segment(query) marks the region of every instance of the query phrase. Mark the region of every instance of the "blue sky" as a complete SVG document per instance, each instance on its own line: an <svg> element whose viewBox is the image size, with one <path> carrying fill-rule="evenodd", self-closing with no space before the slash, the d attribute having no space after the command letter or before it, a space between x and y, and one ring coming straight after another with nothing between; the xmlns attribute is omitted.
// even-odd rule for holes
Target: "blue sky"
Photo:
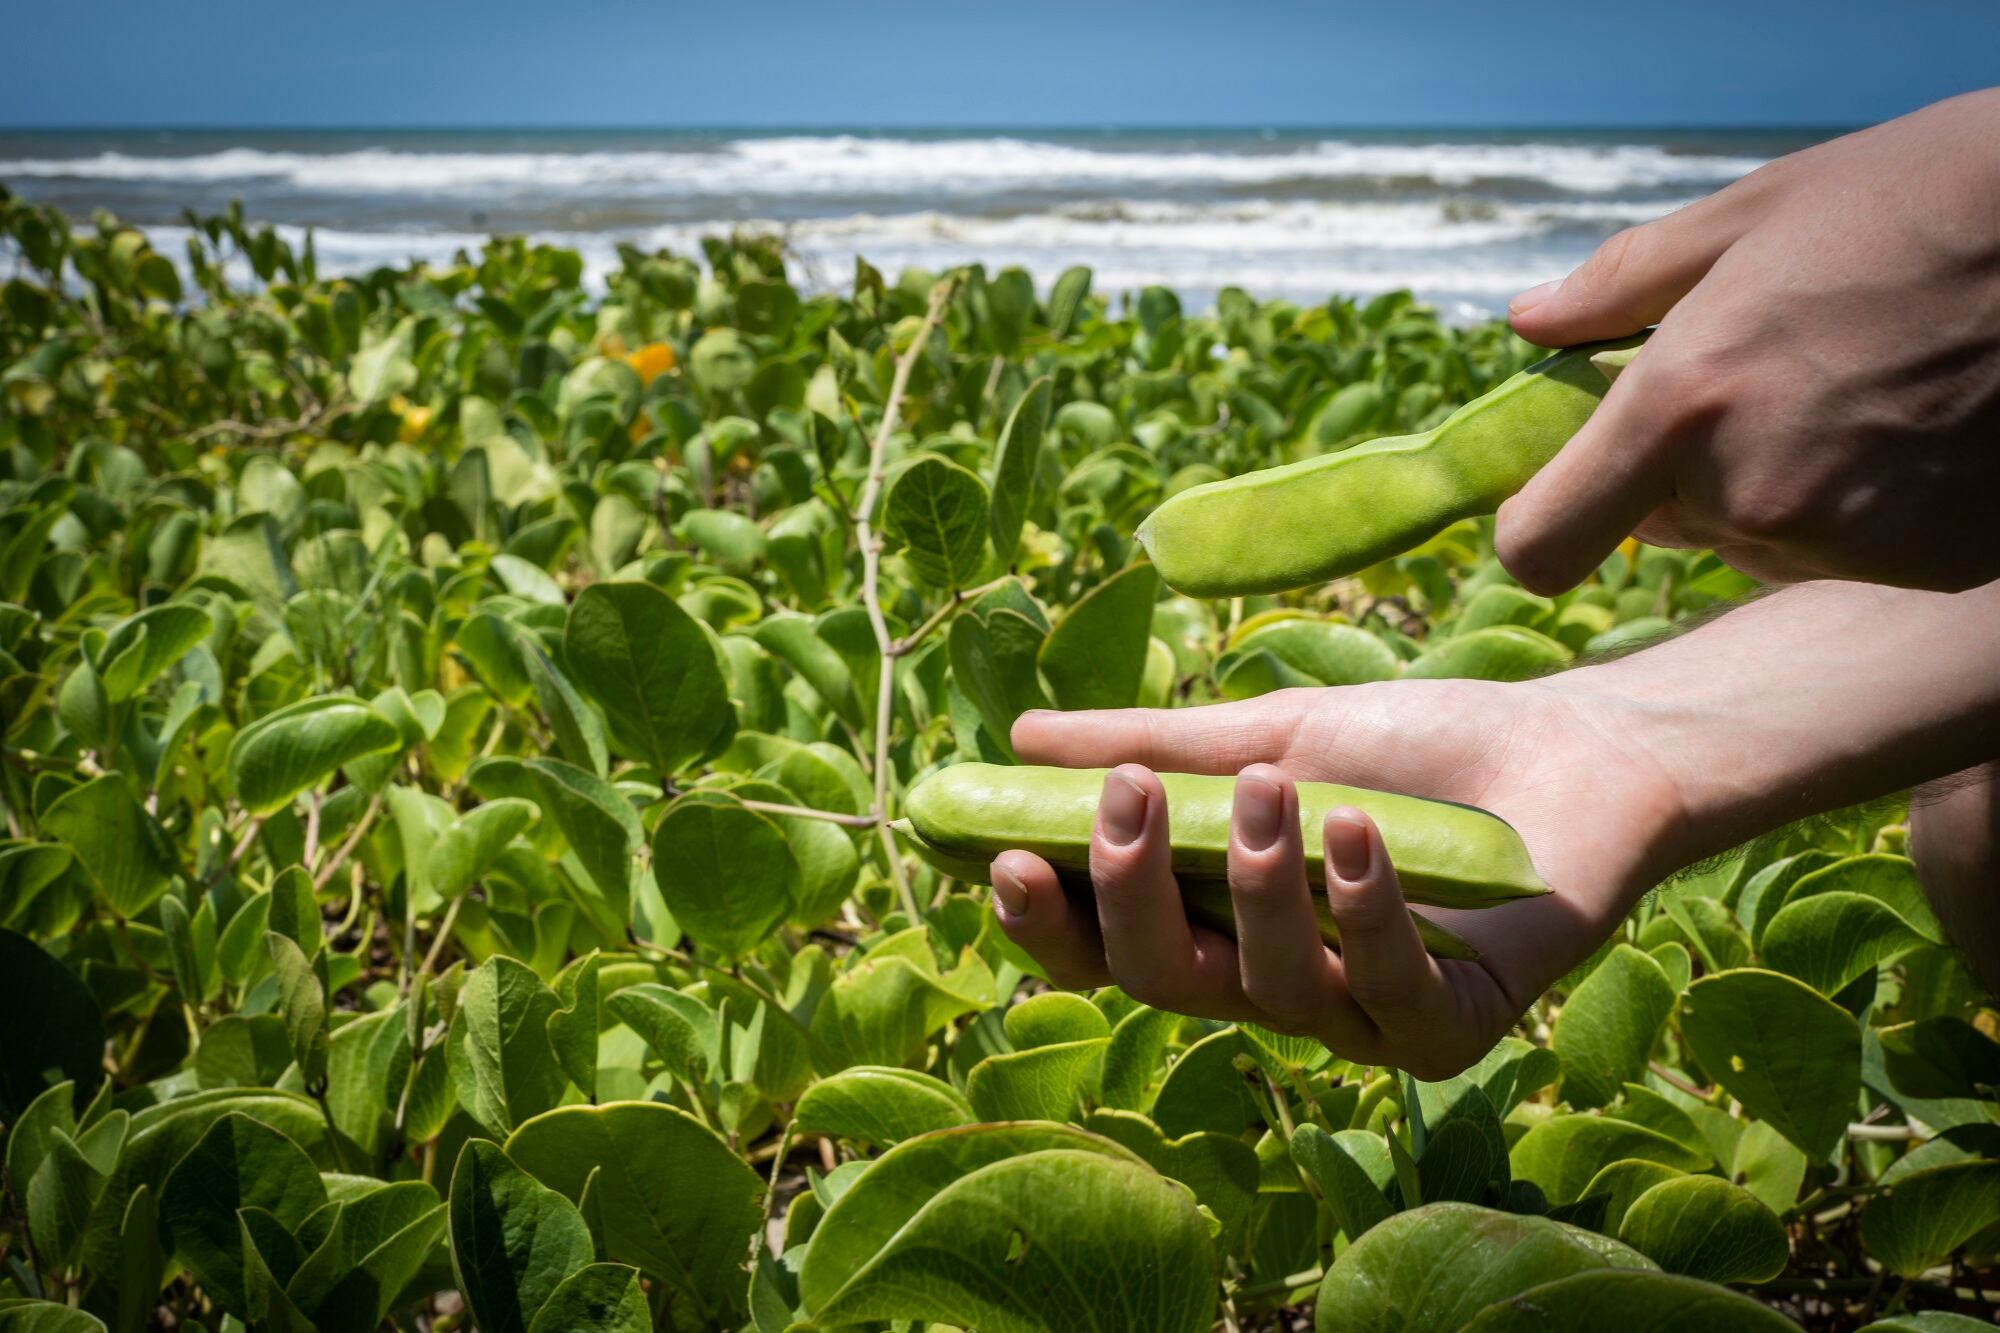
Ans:
<svg viewBox="0 0 2000 1333"><path fill-rule="evenodd" d="M707 0L691 4L605 0L322 0L311 5L268 0L100 0L13 6L0 59L0 125L569 126L818 125L1367 125L1850 124L1886 118L1948 94L2000 82L2000 5L1991 0L1612 0L1608 3L1390 0L1333 3L1041 0Z"/></svg>

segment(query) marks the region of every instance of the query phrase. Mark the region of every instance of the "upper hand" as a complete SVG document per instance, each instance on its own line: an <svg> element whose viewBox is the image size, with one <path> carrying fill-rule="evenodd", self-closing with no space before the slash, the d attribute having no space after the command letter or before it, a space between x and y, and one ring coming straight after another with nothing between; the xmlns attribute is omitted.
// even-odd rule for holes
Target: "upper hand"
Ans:
<svg viewBox="0 0 2000 1333"><path fill-rule="evenodd" d="M1630 531L1656 544L1715 548L1730 564L1769 582L1828 576L1950 591L2000 577L2000 545L1990 539L2000 486L2000 88L1959 98L1778 160L1664 219L1614 235L1573 275L1516 297L1510 315L1520 336L1548 347L1659 329L1580 434L1500 512L1496 547L1505 566L1526 586L1547 593L1578 583Z"/></svg>
<svg viewBox="0 0 2000 1333"><path fill-rule="evenodd" d="M1480 1058L1544 989L1584 958L1667 869L1679 808L1675 785L1645 751L1627 740L1611 705L1559 678L1540 682L1408 681L1344 688L1286 690L1244 702L1188 709L1026 714L1012 730L1021 760L1070 766L1122 765L1108 777L1089 858L1097 915L1066 899L1051 866L1030 852L1006 851L994 863L996 909L1002 926L1061 986L1081 988L1113 983L1153 1007L1314 1035L1345 1059L1404 1068L1422 1078L1444 1078ZM1330 781L1479 805L1513 823L1554 894L1477 911L1425 910L1482 951L1477 962L1436 960L1418 942L1378 832L1364 816L1336 811L1325 828L1328 902L1342 935L1339 954L1323 946L1314 921L1300 842L1294 779ZM1171 812L1152 770L1240 775L1228 856L1237 940L1187 921L1168 863Z"/></svg>

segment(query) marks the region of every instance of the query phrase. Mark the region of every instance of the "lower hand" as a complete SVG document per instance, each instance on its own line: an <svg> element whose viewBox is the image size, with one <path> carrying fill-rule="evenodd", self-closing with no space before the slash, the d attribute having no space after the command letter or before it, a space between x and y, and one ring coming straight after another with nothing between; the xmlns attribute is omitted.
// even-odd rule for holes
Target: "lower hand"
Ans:
<svg viewBox="0 0 2000 1333"><path fill-rule="evenodd" d="M1004 852L993 864L996 909L1005 931L1068 989L1115 983L1144 1004L1315 1037L1356 1063L1394 1065L1427 1080L1447 1077L1480 1058L1539 994L1587 955L1666 870L1679 803L1667 772L1623 733L1614 705L1570 685L1581 676L1539 682L1411 681L1344 688L1286 690L1244 702L1173 711L1123 710L1080 714L1028 713L1014 725L1013 744L1023 761L1082 767L1124 760L1107 778L1090 854L1097 915L1066 898L1050 865L1027 851ZM1478 961L1434 960L1420 945L1378 831L1358 810L1334 810L1325 825L1328 903L1341 933L1340 953L1324 947L1315 923L1303 859L1294 779L1332 781L1478 805L1513 823L1554 894L1477 911L1426 910L1481 951ZM1153 770L1239 774L1228 864L1237 939L1187 921L1169 865L1171 813Z"/></svg>

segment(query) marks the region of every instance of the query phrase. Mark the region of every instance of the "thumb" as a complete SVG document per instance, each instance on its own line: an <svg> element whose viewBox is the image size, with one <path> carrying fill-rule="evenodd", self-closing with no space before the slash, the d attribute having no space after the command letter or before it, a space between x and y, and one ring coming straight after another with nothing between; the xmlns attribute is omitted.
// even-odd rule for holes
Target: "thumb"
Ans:
<svg viewBox="0 0 2000 1333"><path fill-rule="evenodd" d="M1747 210L1724 191L1655 221L1615 233L1567 278L1527 290L1510 301L1509 316L1514 330L1527 341L1550 348L1629 335L1658 322L1701 278L1748 226Z"/></svg>
<svg viewBox="0 0 2000 1333"><path fill-rule="evenodd" d="M1618 544L1675 492L1671 450L1666 446L1667 414L1658 411L1658 375L1647 375L1649 356L1643 352L1617 379L1596 412L1552 460L1498 510L1494 550L1504 568L1527 589L1551 596L1579 584ZM1659 352L1659 337L1645 352Z"/></svg>

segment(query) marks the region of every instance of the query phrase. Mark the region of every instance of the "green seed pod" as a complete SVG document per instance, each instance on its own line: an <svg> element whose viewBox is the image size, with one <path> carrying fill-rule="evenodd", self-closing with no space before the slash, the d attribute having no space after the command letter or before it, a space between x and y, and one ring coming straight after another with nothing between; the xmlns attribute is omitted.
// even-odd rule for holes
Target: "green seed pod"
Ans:
<svg viewBox="0 0 2000 1333"><path fill-rule="evenodd" d="M988 883L992 856L1014 847L1042 855L1070 884L1087 885L1089 845L1106 770L965 763L943 769L906 793L906 818L896 825L926 859L957 879ZM1513 828L1493 814L1472 807L1322 783L1298 783L1302 842L1316 896L1324 882L1321 833L1326 811L1351 804L1376 820L1408 901L1454 908L1475 908L1549 893ZM1235 781L1232 777L1162 773L1173 843L1172 865L1191 910L1227 929L1226 859ZM1418 917L1427 947L1442 957L1474 956L1464 942ZM1318 905L1324 937L1338 939L1321 897Z"/></svg>
<svg viewBox="0 0 2000 1333"><path fill-rule="evenodd" d="M1195 596L1224 597L1292 590L1340 577L1411 549L1462 518L1492 513L1548 462L1585 422L1629 357L1605 356L1638 347L1641 337L1558 351L1460 408L1435 428L1422 434L1381 438L1335 453L1190 488L1163 502L1136 532L1169 588Z"/></svg>

